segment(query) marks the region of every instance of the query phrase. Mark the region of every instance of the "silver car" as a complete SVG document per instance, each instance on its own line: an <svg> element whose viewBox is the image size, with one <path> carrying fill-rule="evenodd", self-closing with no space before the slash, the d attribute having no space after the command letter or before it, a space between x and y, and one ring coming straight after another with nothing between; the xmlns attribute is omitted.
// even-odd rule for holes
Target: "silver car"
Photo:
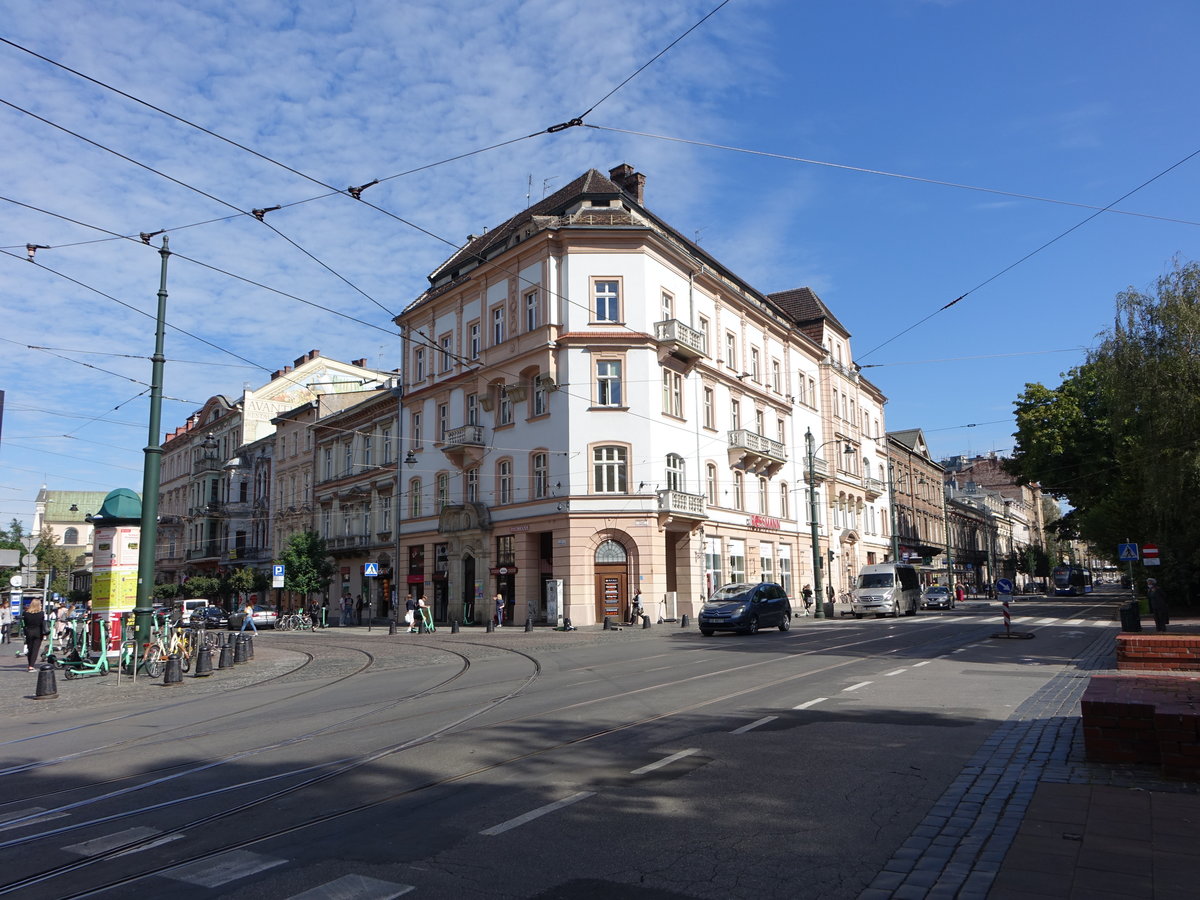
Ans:
<svg viewBox="0 0 1200 900"><path fill-rule="evenodd" d="M922 607L927 608L940 608L953 609L955 605L954 595L943 585L931 585L922 591Z"/></svg>

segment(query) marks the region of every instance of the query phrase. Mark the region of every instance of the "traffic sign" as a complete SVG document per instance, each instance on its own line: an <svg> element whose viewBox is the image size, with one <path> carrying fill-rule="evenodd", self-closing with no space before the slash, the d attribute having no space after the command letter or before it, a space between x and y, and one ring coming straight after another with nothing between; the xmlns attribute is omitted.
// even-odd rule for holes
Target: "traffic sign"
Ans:
<svg viewBox="0 0 1200 900"><path fill-rule="evenodd" d="M21 559L21 565L27 567L35 566L38 562L38 557L32 553L25 553Z"/></svg>
<svg viewBox="0 0 1200 900"><path fill-rule="evenodd" d="M1146 566L1155 566L1160 564L1159 553L1158 546L1151 544L1147 544L1142 547L1143 562Z"/></svg>
<svg viewBox="0 0 1200 900"><path fill-rule="evenodd" d="M1137 561L1139 557L1137 544L1133 543L1123 543L1118 545L1118 557L1120 561Z"/></svg>
<svg viewBox="0 0 1200 900"><path fill-rule="evenodd" d="M281 564L272 564L272 588L283 588L285 585L285 565Z"/></svg>
<svg viewBox="0 0 1200 900"><path fill-rule="evenodd" d="M1000 578L995 582L997 592L1001 594L1013 594L1013 582L1006 578Z"/></svg>
<svg viewBox="0 0 1200 900"><path fill-rule="evenodd" d="M379 571L378 563L374 562L364 563L363 572L364 577L378 577Z"/></svg>

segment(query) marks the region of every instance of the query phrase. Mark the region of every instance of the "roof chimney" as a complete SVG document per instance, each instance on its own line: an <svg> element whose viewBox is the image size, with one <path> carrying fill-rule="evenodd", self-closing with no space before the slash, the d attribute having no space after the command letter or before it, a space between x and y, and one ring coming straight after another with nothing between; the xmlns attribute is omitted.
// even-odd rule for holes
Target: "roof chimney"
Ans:
<svg viewBox="0 0 1200 900"><path fill-rule="evenodd" d="M632 197L638 204L643 204L644 198L645 176L635 171L633 167L627 164L621 164L610 170L609 177L614 182L626 193Z"/></svg>
<svg viewBox="0 0 1200 900"><path fill-rule="evenodd" d="M360 359L352 360L350 365L356 366L362 368L366 368L367 361L365 357Z"/></svg>

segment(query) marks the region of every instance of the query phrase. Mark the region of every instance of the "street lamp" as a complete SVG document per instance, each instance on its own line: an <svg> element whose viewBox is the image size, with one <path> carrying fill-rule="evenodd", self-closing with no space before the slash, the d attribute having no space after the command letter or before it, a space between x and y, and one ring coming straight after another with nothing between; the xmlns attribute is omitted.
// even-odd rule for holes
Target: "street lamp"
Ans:
<svg viewBox="0 0 1200 900"><path fill-rule="evenodd" d="M814 438L810 427L805 434L808 463L808 475L810 498L810 523L815 589L816 606L814 614L814 618L824 618L824 606L822 571L822 562L819 541L818 508L816 493L815 466L815 453L829 444L841 443L841 439L836 439L814 446ZM855 452L851 445L846 444L842 453L849 455Z"/></svg>
<svg viewBox="0 0 1200 900"><path fill-rule="evenodd" d="M397 485L398 502L396 510L396 524L397 556L393 570L393 577L397 584L393 589L395 601L392 605L392 612L393 628L398 630L399 616L399 599L400 593L398 583L402 572L404 573L405 595L408 591L407 582L407 564L403 555L403 549L401 529L405 503L411 501L406 492L401 490L401 479L398 470ZM419 459L411 448L404 457L403 463L411 469L417 465Z"/></svg>

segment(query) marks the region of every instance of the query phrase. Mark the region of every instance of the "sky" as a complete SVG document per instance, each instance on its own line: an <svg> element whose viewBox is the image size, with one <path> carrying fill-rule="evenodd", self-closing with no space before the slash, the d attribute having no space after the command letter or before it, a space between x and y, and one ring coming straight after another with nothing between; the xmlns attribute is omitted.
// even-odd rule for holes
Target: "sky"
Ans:
<svg viewBox="0 0 1200 900"><path fill-rule="evenodd" d="M645 205L764 293L809 285L851 332L856 361L887 396L887 429L923 428L934 457L1012 452L1014 402L1030 381L1054 386L1112 321L1115 294L1130 288L1146 291L1179 260L1200 259L1200 119L1195 116L1194 34L1200 33L1200 5L1191 0L1077 2L1033 0L685 0L582 2L559 0L340 0L98 4L63 0L50 4L17 3L0 28L0 174L0 388L7 393L0 454L0 522L31 521L37 489L98 491L141 486L161 236L147 246L136 235L167 228L170 250L162 432L172 430L214 393L235 398L308 350L388 370L400 365L393 316L422 292L429 274L472 234L494 226L585 171L629 163L647 176ZM379 180L358 202L333 190ZM579 117L585 124L546 134L546 129ZM260 222L247 211L280 205Z"/></svg>

